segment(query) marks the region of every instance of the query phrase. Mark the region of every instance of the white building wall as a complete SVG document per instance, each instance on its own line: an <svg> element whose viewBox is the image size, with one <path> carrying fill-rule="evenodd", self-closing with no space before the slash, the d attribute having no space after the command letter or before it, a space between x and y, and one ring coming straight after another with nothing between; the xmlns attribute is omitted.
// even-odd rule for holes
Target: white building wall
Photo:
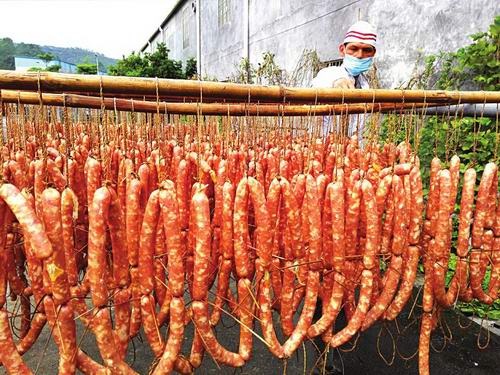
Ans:
<svg viewBox="0 0 500 375"><path fill-rule="evenodd" d="M202 76L215 77L219 79L224 79L235 72L237 66L243 56L243 17L244 11L243 6L243 2L248 0L221 0L205 1L201 0L202 49ZM227 21L223 23L219 19L219 2L226 1L228 6L228 14Z"/></svg>

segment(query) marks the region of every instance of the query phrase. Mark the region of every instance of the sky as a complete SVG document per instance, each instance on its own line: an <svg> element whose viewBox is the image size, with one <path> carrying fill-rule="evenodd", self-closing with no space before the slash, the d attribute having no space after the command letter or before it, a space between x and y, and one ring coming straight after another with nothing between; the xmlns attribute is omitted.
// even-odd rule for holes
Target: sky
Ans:
<svg viewBox="0 0 500 375"><path fill-rule="evenodd" d="M120 58L140 49L165 18L176 0L0 0L0 38L9 37L15 42L31 43L61 47L78 47L92 50L113 58Z"/></svg>

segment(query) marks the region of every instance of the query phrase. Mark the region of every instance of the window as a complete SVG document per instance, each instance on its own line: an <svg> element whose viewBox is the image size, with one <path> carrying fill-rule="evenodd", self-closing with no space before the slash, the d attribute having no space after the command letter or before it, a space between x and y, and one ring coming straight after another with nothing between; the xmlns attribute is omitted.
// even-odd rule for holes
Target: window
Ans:
<svg viewBox="0 0 500 375"><path fill-rule="evenodd" d="M315 76L321 69L332 66L338 66L342 65L343 59L341 58L337 59L336 59L324 61L320 61L318 65L317 66L313 68L313 75Z"/></svg>
<svg viewBox="0 0 500 375"><path fill-rule="evenodd" d="M218 19L219 27L224 25L230 22L230 0L218 0Z"/></svg>
<svg viewBox="0 0 500 375"><path fill-rule="evenodd" d="M183 11L182 18L182 28L183 48L185 48L189 47L189 27L190 13L191 9L190 7L186 7Z"/></svg>
<svg viewBox="0 0 500 375"><path fill-rule="evenodd" d="M344 58L338 58L340 59L335 59L322 62L320 63L324 66L321 67L339 66L342 65L343 59Z"/></svg>
<svg viewBox="0 0 500 375"><path fill-rule="evenodd" d="M174 46L174 38L173 27L169 26L168 27L164 29L164 42L169 50L173 50Z"/></svg>

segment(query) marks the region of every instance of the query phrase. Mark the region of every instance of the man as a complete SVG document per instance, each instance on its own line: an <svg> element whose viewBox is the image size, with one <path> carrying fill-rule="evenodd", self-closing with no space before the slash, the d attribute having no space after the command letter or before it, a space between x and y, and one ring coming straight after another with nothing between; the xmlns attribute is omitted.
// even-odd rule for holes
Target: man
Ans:
<svg viewBox="0 0 500 375"><path fill-rule="evenodd" d="M340 56L344 59L341 66L334 66L325 68L319 71L317 76L312 80L312 86L320 88L332 87L349 89L360 88L369 88L368 81L364 74L372 65L374 56L376 52L376 29L370 23L363 21L358 21L350 27L345 35L343 43L339 45L339 50Z"/></svg>
<svg viewBox="0 0 500 375"><path fill-rule="evenodd" d="M365 89L369 89L369 83L365 73L369 70L373 63L373 58L376 52L377 38L375 27L369 23L364 21L358 21L349 28L344 38L343 43L339 45L339 50L340 56L344 58L342 65L329 67L320 70L317 75L312 81L312 87L322 88ZM363 129L364 121L357 121L353 118L350 123L348 131L348 135L352 135L358 129L360 138Z"/></svg>

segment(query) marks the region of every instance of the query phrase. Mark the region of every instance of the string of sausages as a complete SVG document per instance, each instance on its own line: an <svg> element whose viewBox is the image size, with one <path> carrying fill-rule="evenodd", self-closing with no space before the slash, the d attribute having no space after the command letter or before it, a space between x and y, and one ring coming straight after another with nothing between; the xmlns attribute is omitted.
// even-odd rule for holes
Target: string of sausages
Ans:
<svg viewBox="0 0 500 375"><path fill-rule="evenodd" d="M186 126L181 137L171 129L159 139L126 128L106 144L84 124L76 124L71 141L60 126L47 133L42 143L34 128L27 126L22 148L11 140L2 146L2 184L0 188L0 361L10 374L32 374L22 359L48 323L59 352L59 374L74 374L77 369L86 374L136 374L125 360L127 346L142 329L156 360L151 369L152 374L191 373L201 366L205 353L222 366L241 367L251 359L254 340L261 340L278 360L290 358L305 341L319 336L331 348L339 347L378 322L395 320L412 298L420 259L425 268L419 346L419 373L428 374L430 338L443 310L453 307L456 302L475 299L490 305L497 299L500 286L500 213L497 164L485 164L479 181L475 168L465 168L456 155L447 164L436 158L431 162L428 200L424 201L421 165L408 143L379 145L371 142L360 149L356 138L346 139L334 135L313 140L289 136L277 141L261 139L232 145ZM238 350L231 351L219 341L215 329L225 314L239 324ZM96 337L102 364L79 349L76 333L77 319ZM20 301L20 328L11 327L7 298ZM445 280L452 248L459 260L449 286ZM180 351L189 324L195 326L190 353ZM346 326L335 324L339 314L345 314ZM453 228L459 228L455 246L452 242ZM486 284L486 270L491 269L491 276ZM259 324L262 337L254 331ZM321 312L315 314L321 300ZM168 325L166 334L159 330Z"/></svg>

